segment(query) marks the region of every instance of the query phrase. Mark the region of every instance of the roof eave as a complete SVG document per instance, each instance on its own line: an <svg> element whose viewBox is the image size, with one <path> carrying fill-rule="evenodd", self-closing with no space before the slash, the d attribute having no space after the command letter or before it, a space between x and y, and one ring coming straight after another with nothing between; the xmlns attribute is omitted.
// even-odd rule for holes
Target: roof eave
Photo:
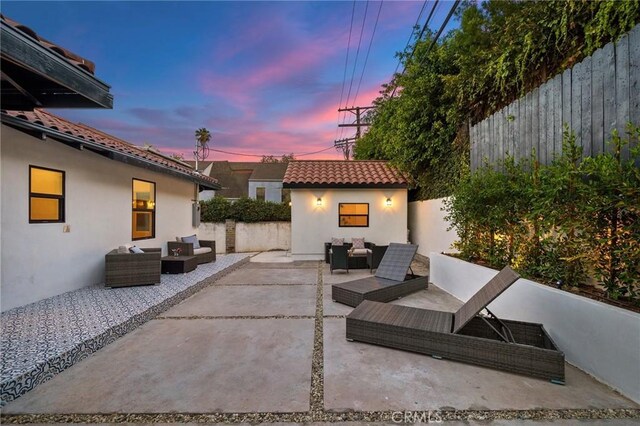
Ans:
<svg viewBox="0 0 640 426"><path fill-rule="evenodd" d="M3 21L0 21L1 36L0 50L3 61L14 64L25 72L44 78L56 84L61 88L68 89L69 93L59 94L53 93L30 93L29 102L33 102L35 107L40 106L55 108L91 107L96 108L113 108L113 95L109 93L110 86L98 79L90 73L76 66L57 53L32 39L27 35ZM3 97L3 108L19 110L22 105L17 105L13 108L9 108L9 98ZM21 76L10 76L8 77L16 78Z"/></svg>
<svg viewBox="0 0 640 426"><path fill-rule="evenodd" d="M37 134L44 135L72 147L82 150L87 149L104 156L112 160L122 162L133 166L140 167L157 172L188 180L198 184L201 188L217 190L221 188L220 184L209 182L208 180L182 172L179 170L166 167L142 158L115 150L90 140L84 139L18 118L3 113L1 116L2 123L32 135Z"/></svg>

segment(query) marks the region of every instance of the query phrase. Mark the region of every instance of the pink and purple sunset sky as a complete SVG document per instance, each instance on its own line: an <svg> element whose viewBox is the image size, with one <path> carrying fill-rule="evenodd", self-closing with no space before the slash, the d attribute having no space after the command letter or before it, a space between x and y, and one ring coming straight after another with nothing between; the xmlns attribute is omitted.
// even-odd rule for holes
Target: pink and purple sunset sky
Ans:
<svg viewBox="0 0 640 426"><path fill-rule="evenodd" d="M338 131L338 110L344 74L353 1L290 2L286 1L240 2L21 2L3 1L2 14L31 28L44 37L96 63L96 76L111 86L115 100L113 110L52 110L57 114L76 122L84 123L138 145L149 143L168 153L180 153L188 160L193 158L194 130L206 126L212 134L211 148L250 155L275 155L308 153L332 147L335 138L353 136L354 130ZM377 97L382 84L389 81L398 63L394 53L403 49L424 1L387 1L383 2L375 35L359 92L355 95L380 3L356 1L346 82L342 106L367 106ZM441 1L429 26L437 31L451 7L451 2ZM258 161L258 157L241 156L212 152L207 160ZM321 153L300 157L304 159L341 159L343 154L332 148ZM346 99L366 9L366 17L351 95ZM433 4L429 1L421 20L423 24ZM452 20L450 28L458 24Z"/></svg>

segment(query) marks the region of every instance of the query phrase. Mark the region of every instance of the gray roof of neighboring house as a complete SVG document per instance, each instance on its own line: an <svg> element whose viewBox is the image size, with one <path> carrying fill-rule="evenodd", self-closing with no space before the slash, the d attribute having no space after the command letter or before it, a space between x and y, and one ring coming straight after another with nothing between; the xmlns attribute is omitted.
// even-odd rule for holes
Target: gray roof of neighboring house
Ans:
<svg viewBox="0 0 640 426"><path fill-rule="evenodd" d="M222 188L215 192L223 197L235 199L248 196L248 186L249 181L282 181L287 168L287 163L236 162L224 161L200 161L197 167L201 170L205 170L210 166L209 176L217 179ZM186 161L187 164L195 165L195 161Z"/></svg>

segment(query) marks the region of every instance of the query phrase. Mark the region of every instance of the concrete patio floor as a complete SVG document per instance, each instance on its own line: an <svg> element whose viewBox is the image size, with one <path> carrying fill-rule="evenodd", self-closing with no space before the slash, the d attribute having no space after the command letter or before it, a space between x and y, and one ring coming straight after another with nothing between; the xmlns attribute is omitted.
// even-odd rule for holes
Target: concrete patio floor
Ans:
<svg viewBox="0 0 640 426"><path fill-rule="evenodd" d="M352 308L332 302L330 283L347 281L370 275L366 270L330 273L328 265L318 262L294 262L290 263L249 263L215 282L149 322L59 374L3 408L3 421L80 421L86 423L126 421L132 423L177 422L231 422L236 423L336 421L345 420L368 423L382 419L391 424L390 413L397 411L458 413L464 421L447 424L487 424L483 419L496 419L496 424L529 424L528 419L538 419L536 425L548 424L549 419L564 419L556 424L574 424L579 418L587 424L601 424L606 417L628 417L608 420L613 424L630 424L640 417L640 407L576 368L566 365L566 386L558 386L545 381L401 351L345 340L345 317ZM432 284L428 289L391 303L450 311L456 310L462 303ZM592 414L600 419L586 421ZM451 420L460 418L448 413Z"/></svg>

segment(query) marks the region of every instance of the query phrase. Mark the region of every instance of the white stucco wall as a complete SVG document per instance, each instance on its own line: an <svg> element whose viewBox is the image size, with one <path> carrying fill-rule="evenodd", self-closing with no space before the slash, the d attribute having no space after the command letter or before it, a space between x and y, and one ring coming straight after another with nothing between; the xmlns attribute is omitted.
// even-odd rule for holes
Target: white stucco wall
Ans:
<svg viewBox="0 0 640 426"><path fill-rule="evenodd" d="M188 181L110 160L88 151L80 151L51 140L42 141L3 125L1 135L1 261L3 266L0 277L1 310L5 310L88 285L104 282L104 257L107 252L125 243L134 243L141 247L162 247L166 255L166 242L176 237L195 233L191 220L191 200L194 194L194 184ZM46 167L65 171L66 187L66 223L28 224L29 165ZM131 199L132 177L156 182L156 235L154 239L131 241ZM70 226L70 233L62 233L65 224Z"/></svg>
<svg viewBox="0 0 640 426"><path fill-rule="evenodd" d="M244 223L240 222L236 224L236 252L247 252L277 250L289 250L291 239L291 224L286 222Z"/></svg>
<svg viewBox="0 0 640 426"><path fill-rule="evenodd" d="M635 313L521 278L488 306L498 317L543 324L546 330L569 362L618 390L640 404L640 314ZM497 271L436 253L430 253L430 280L436 285L461 300L466 301L494 276Z"/></svg>
<svg viewBox="0 0 640 426"><path fill-rule="evenodd" d="M408 214L408 218L411 242L419 245L418 253L424 256L428 256L432 252L456 252L451 247L452 243L457 239L457 234L454 230L448 231L449 223L444 219L447 213L442 210L444 198L430 200L413 202L409 203Z"/></svg>
<svg viewBox="0 0 640 426"><path fill-rule="evenodd" d="M403 189L291 189L292 204L291 243L291 254L296 259L324 259L324 242L330 242L332 237L344 238L348 242L353 238L363 237L368 241L378 244L387 244L391 242L407 243L407 191ZM369 227L338 227L338 203L369 203ZM392 198L392 206L388 207L384 204L387 198ZM317 207L316 202L318 197L322 198L322 205Z"/></svg>
<svg viewBox="0 0 640 426"><path fill-rule="evenodd" d="M211 240L216 241L216 252L223 255L226 251L225 243L226 237L225 223L221 223L201 222L201 223L198 229L198 237L203 240Z"/></svg>

